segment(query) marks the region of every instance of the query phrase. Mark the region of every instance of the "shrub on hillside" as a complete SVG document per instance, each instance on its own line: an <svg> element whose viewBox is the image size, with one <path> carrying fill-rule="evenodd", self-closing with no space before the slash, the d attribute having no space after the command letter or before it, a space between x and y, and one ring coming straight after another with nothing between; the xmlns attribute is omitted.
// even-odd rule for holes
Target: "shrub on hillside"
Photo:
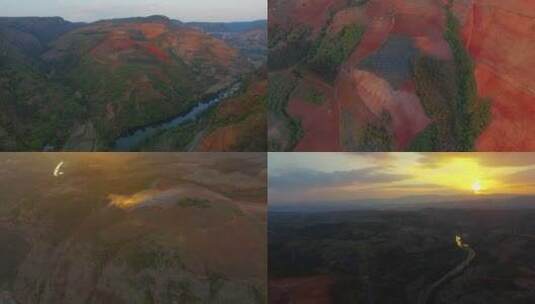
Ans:
<svg viewBox="0 0 535 304"><path fill-rule="evenodd" d="M357 25L346 26L346 27L336 35L332 36L325 34L319 41L309 62L309 65L311 69L317 72L328 81L332 81L336 76L339 67L347 58L359 43L364 32L364 27Z"/></svg>

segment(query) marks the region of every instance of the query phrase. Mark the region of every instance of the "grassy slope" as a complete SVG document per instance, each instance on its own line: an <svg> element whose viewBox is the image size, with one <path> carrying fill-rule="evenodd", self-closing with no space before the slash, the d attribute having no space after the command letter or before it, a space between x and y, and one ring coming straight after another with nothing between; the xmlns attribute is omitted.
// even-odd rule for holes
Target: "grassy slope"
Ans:
<svg viewBox="0 0 535 304"><path fill-rule="evenodd" d="M354 25L343 27L345 28L337 34L333 36L328 35L324 35L316 42L316 46L312 53L311 58L308 63L309 67L323 77L326 81L331 82L333 81L338 73L338 68L347 58L359 43L364 33L364 29L362 26Z"/></svg>
<svg viewBox="0 0 535 304"><path fill-rule="evenodd" d="M305 71L311 71L316 73L328 83L333 82L341 65L358 45L365 29L357 25L347 26L337 33L327 33L331 20L328 20L324 26L320 35L312 41L310 37L311 29L301 25L293 25L287 29L271 26L269 34L269 65L270 71L269 82L268 105L269 126L274 130L269 134L268 145L269 151L292 151L303 136L303 130L300 121L287 113L287 108L290 97L296 88L301 74ZM312 93L304 97L306 101L320 106L326 97ZM361 5L365 2L360 1L356 3L348 3L349 6Z"/></svg>
<svg viewBox="0 0 535 304"><path fill-rule="evenodd" d="M217 136L219 132L237 132L240 140L236 142L230 142L220 149L226 151L266 151L266 94L265 90L255 91L254 87L262 86L265 76L259 74L250 77L244 81L244 89L235 96L231 97L212 109L200 119L163 132L143 144L139 149L143 151L156 150L160 151L195 150L202 149L201 145L203 140L210 141L211 137Z"/></svg>
<svg viewBox="0 0 535 304"><path fill-rule="evenodd" d="M50 173L50 156L43 155L33 157L14 157L19 161L6 165L6 173L1 176L0 196L4 204L0 204L0 240L6 247L0 253L0 289L13 292L21 303L56 303L64 301L71 303L141 303L143 298L150 298L157 303L207 303L207 298L219 303L264 303L263 297L253 300L258 294L265 294L261 276L239 281L233 274L225 274L223 268L207 267L203 273L192 271L200 262L198 254L188 260L196 265L189 265L185 251L206 253L205 249L194 242L192 246L183 245L184 235L197 236L199 231L206 229L219 231L235 217L239 222L247 216L234 204L213 199L186 195L179 196L175 204L163 210L159 207L129 211L109 206L110 193L137 193L165 176L176 186L189 187L177 178L177 171L157 161L163 168L136 163L103 172L92 169L98 156L80 157L80 168L74 155L67 156L70 172L78 178L55 179ZM248 229L256 228L256 221L243 221ZM116 298L109 298L105 292L111 289ZM207 185L215 181L202 181L203 187L212 188ZM194 157L184 163L197 164ZM83 158L94 158L83 165ZM215 170L202 166L197 170ZM84 179L83 185L79 184L78 177ZM259 170L254 166L248 166L249 170ZM32 267L18 268L26 263ZM93 288L99 292L88 295ZM92 191L84 191L85 186Z"/></svg>
<svg viewBox="0 0 535 304"><path fill-rule="evenodd" d="M0 37L1 48L0 55L0 123L0 150L23 151L41 150L45 145L60 146L68 134L70 126L78 119L83 116L85 101L75 95L73 91L58 83L52 81L38 68L28 63L33 60L22 54L15 48L10 45Z"/></svg>
<svg viewBox="0 0 535 304"><path fill-rule="evenodd" d="M117 67L98 62L90 53L90 49L102 39L100 35L90 31L71 33L71 35L58 43L57 48L62 48L66 45L72 46L61 60L53 63L58 72L57 81L66 83L75 88L88 99L90 106L88 110L99 135L105 146L111 146L113 140L123 132L130 129L167 118L170 113L179 113L187 110L195 100L195 93L199 93L195 88L200 87L199 83L191 80L192 69L179 58L173 55L171 62L162 62L138 50L132 53L121 55L121 61ZM114 119L102 115L111 110ZM205 78L206 83L211 84L209 80Z"/></svg>
<svg viewBox="0 0 535 304"><path fill-rule="evenodd" d="M209 64L201 57L188 63L174 53L165 36L149 39L131 26L135 20L121 20L109 23L91 24L77 29L57 38L47 36L46 49L31 58L24 55L26 50L14 46L0 35L0 140L0 150L21 150L30 151L41 150L47 145L60 150L75 126L89 122L95 127L100 145L99 149L105 150L110 148L115 138L126 131L165 119L172 115L187 111L197 100L202 99L210 87L219 81L217 77L226 77L229 73L225 66ZM120 38L110 43L111 50L95 55L94 48L103 44L111 32L127 31L130 42L126 42ZM113 50L114 44L130 43L134 46L125 51ZM23 41L32 33L20 32L17 37ZM172 24L166 24L166 30L173 36ZM211 36L205 35L206 43L210 45ZM165 56L169 60L160 60L158 56Z"/></svg>
<svg viewBox="0 0 535 304"><path fill-rule="evenodd" d="M277 135L271 134L268 140L268 147L269 151L291 151L295 146L303 135L303 131L299 120L290 116L286 110L289 99L292 93L296 89L298 78L292 73L277 73L271 72L269 79L269 87L267 103L268 104L269 120L270 126L277 125Z"/></svg>

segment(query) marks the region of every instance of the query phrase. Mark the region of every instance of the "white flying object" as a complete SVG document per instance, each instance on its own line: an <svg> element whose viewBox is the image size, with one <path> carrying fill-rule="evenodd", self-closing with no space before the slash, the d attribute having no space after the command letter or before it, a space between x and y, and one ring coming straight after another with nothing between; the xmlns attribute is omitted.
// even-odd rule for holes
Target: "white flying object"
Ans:
<svg viewBox="0 0 535 304"><path fill-rule="evenodd" d="M57 177L64 174L64 172L60 171L62 167L64 164L64 163L62 160L56 167L54 171L53 175Z"/></svg>

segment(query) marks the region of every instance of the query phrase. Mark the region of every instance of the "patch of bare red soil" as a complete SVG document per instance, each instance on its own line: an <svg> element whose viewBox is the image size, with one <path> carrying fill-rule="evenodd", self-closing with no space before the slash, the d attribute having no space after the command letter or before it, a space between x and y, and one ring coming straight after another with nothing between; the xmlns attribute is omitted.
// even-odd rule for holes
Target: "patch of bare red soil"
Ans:
<svg viewBox="0 0 535 304"><path fill-rule="evenodd" d="M236 63L238 56L238 51L222 41L195 29L182 27L175 28L168 24L147 22L149 23L129 23L118 25L110 24L99 30L106 32L106 38L90 51L95 59L102 63L115 64L120 64L121 55L136 52L140 52L164 62L170 61L170 54L174 53L180 57L187 63L191 63L196 59L202 58L209 65L228 67ZM139 31L144 36L145 40L135 39L134 35L139 35Z"/></svg>
<svg viewBox="0 0 535 304"><path fill-rule="evenodd" d="M411 37L415 41L415 46L421 49L424 53L444 59L450 59L451 55L448 44L444 41L443 36L445 18L441 3L437 1L425 0L401 0L385 1L373 0L363 6L340 12L335 16L332 29L336 30L350 22L360 22L356 19L366 20L366 31L357 50L353 53L350 60L353 64L358 62L378 49L385 42L389 35L394 34Z"/></svg>
<svg viewBox="0 0 535 304"><path fill-rule="evenodd" d="M346 18L350 20L363 13L367 21L366 28L366 32L357 49L355 50L350 59L351 64L355 64L382 46L390 34L397 34L410 37L414 39L417 46L423 46L422 51L443 56L447 47L443 40L442 36L444 23L444 13L439 2L428 0L396 0L390 1L372 0L365 5L359 8L352 10L362 10L362 12L351 12L339 13L340 17L335 18L335 24L340 19ZM348 17L342 14L352 15Z"/></svg>
<svg viewBox="0 0 535 304"><path fill-rule="evenodd" d="M535 2L523 0L504 1L488 0L474 0L463 6L457 6L456 11L463 21L463 36L466 46L476 63L476 78L478 85L479 96L491 97L493 103L491 123L478 140L476 146L479 151L528 151L535 150L535 79L535 57L532 52L535 48Z"/></svg>
<svg viewBox="0 0 535 304"><path fill-rule="evenodd" d="M158 37L166 32L167 32L167 28L165 24L159 23L145 23L137 25L134 27L136 28L142 32L145 37L146 38L150 40Z"/></svg>
<svg viewBox="0 0 535 304"><path fill-rule="evenodd" d="M334 286L335 282L334 278L324 275L317 275L319 276L314 276L295 278L273 279L269 281L269 304L333 304L332 295L332 287Z"/></svg>
<svg viewBox="0 0 535 304"><path fill-rule="evenodd" d="M350 69L343 69L337 80L335 86L335 98L339 106L340 124L340 130L341 150L351 150L355 147L345 147L344 141L348 138L355 138L357 130L363 129L369 122L373 120L375 116L362 100L356 90L353 80L352 74Z"/></svg>
<svg viewBox="0 0 535 304"><path fill-rule="evenodd" d="M268 81L263 80L252 82L248 87L246 92L222 103L218 109L218 116L239 116L244 115L251 111L250 108L254 107L254 104L258 98L267 94L268 85Z"/></svg>
<svg viewBox="0 0 535 304"><path fill-rule="evenodd" d="M166 51L158 47L155 43L148 41L140 41L133 39L131 29L140 29L147 39L152 39L157 37L167 31L165 24L149 23L143 24L135 24L133 25L127 24L116 27L111 27L104 28L107 32L106 38L95 47L91 51L92 56L97 60L103 63L109 63L116 64L120 61L119 54L131 52L134 50L145 50L147 54L151 55L161 61L168 61L169 57Z"/></svg>
<svg viewBox="0 0 535 304"><path fill-rule="evenodd" d="M419 133L425 129L430 122L421 104L419 99L415 94L411 85L407 84L401 90L396 90L385 80L370 72L364 71L354 70L353 75L354 86L362 101L373 114L378 118L384 112L388 112L391 116L395 139L396 147L399 150L403 150Z"/></svg>
<svg viewBox="0 0 535 304"><path fill-rule="evenodd" d="M377 51L387 40L392 35L406 36L413 39L415 47L419 48L422 52L442 59L448 59L452 58L448 43L443 38L444 13L440 2L428 0L416 0L404 1L400 0L386 1L373 0L363 6L340 12L335 16L332 29L334 31L356 20L360 15L367 23L365 32L360 43L343 66L336 82L335 89L337 101L340 105L340 115L346 115L353 119L346 119L342 132L350 133L363 127L369 122L377 118L385 111L391 115L395 139L396 149L403 150L430 122L418 98L415 94L413 86L408 85L399 90L394 90L387 81L371 73L358 70L357 66L363 59Z"/></svg>
<svg viewBox="0 0 535 304"><path fill-rule="evenodd" d="M150 44L145 45L146 50L152 55L162 61L167 61L169 58L168 54L153 44L149 43Z"/></svg>
<svg viewBox="0 0 535 304"><path fill-rule="evenodd" d="M300 96L293 96L288 103L288 113L293 117L300 119L304 134L302 138L295 148L295 151L314 151L318 152L325 151L340 151L339 136L339 119L338 115L339 111L336 102L332 97L332 88L328 86L314 76L310 76L307 82L317 90L321 91L325 99L321 105L316 105L305 100Z"/></svg>
<svg viewBox="0 0 535 304"><path fill-rule="evenodd" d="M492 98L492 120L488 127L478 139L476 145L478 151L535 151L535 93L519 88L507 81L501 76L484 64L476 66L476 77L480 94Z"/></svg>
<svg viewBox="0 0 535 304"><path fill-rule="evenodd" d="M129 37L129 36L124 34L112 33L104 40L91 50L91 54L96 58L107 57L113 54L128 50L136 46L136 42Z"/></svg>
<svg viewBox="0 0 535 304"><path fill-rule="evenodd" d="M385 42L388 38L394 26L394 19L391 17L385 17L387 18L380 17L370 16L370 21L367 25L366 30L358 46L354 51L347 62L348 62L349 68L356 66L356 64L379 49Z"/></svg>
<svg viewBox="0 0 535 304"><path fill-rule="evenodd" d="M414 40L415 46L419 49L424 53L435 57L444 60L452 59L452 55L451 50L448 43L444 40L440 38L441 39L435 39L425 36L415 37Z"/></svg>
<svg viewBox="0 0 535 304"><path fill-rule="evenodd" d="M242 133L240 130L240 126L231 125L216 130L208 136L203 138L200 145L199 151L204 152L215 151L219 151L223 152L232 151L232 149L239 141Z"/></svg>
<svg viewBox="0 0 535 304"><path fill-rule="evenodd" d="M405 1L397 0L393 2L395 6L395 25L392 31L393 34L405 35L411 37L416 47L421 50L424 54L445 60L452 59L452 54L449 45L444 39L443 35L444 31L444 26L446 21L444 11L442 5L436 1L424 0L419 0Z"/></svg>
<svg viewBox="0 0 535 304"><path fill-rule="evenodd" d="M419 37L424 36L436 38L442 38L444 29L445 19L444 11L442 5L436 1L428 0L394 0L390 1L392 6L390 9L395 19L395 26L393 30L394 33L398 33L412 37Z"/></svg>
<svg viewBox="0 0 535 304"><path fill-rule="evenodd" d="M222 66L229 66L233 64L238 56L238 51L220 40L212 37L194 29L182 28L174 35L167 35L165 44L170 46L177 55L189 63L199 56L215 64ZM206 52L206 50L210 50L210 52Z"/></svg>
<svg viewBox="0 0 535 304"><path fill-rule="evenodd" d="M258 97L263 96L267 93L268 82L265 79L260 81L254 81L247 89L246 94L226 101L221 104L217 111L217 117L229 117L250 115L245 121L220 128L202 138L197 150L202 152L219 151L233 151L243 138L251 135L265 137L265 133L261 131L266 129L266 125L265 116L260 113L255 112L251 109L258 109L258 105L252 103L258 102Z"/></svg>

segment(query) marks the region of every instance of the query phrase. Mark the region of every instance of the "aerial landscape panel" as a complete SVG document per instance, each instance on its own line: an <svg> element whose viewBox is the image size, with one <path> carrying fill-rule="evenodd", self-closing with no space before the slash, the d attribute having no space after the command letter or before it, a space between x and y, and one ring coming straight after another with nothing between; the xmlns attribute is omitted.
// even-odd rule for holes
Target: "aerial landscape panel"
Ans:
<svg viewBox="0 0 535 304"><path fill-rule="evenodd" d="M438 304L499 303L526 304L535 302L535 177L535 153L269 153L268 224L268 291L270 304L350 304L354 303L397 304Z"/></svg>
<svg viewBox="0 0 535 304"><path fill-rule="evenodd" d="M269 0L269 46L268 147L270 151L309 151L324 152L347 151L412 151L416 152L445 151L535 151L535 125L532 119L535 112L535 58L532 54L535 47L535 2L525 0Z"/></svg>
<svg viewBox="0 0 535 304"><path fill-rule="evenodd" d="M267 244L266 235L266 155L262 153L124 153L2 153L0 159L0 302L8 304L28 303L73 304L82 303L109 304L152 303L235 303L239 304L266 303Z"/></svg>
<svg viewBox="0 0 535 304"><path fill-rule="evenodd" d="M0 1L0 135L0 151L142 151L255 152L266 151L267 123L265 104L267 89L267 36L266 3L262 0L249 0L247 8L236 1L199 0L195 1L126 1L121 0L99 1L75 1L60 5L54 1L44 8L42 0Z"/></svg>

